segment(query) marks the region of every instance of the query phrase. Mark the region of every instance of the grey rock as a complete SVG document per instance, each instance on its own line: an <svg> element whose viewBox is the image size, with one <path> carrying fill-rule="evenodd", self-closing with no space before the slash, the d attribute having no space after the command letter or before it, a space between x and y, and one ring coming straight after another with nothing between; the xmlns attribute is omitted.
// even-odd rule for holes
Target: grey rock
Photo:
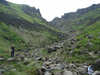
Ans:
<svg viewBox="0 0 100 75"><path fill-rule="evenodd" d="M96 71L91 75L100 75L100 71Z"/></svg>
<svg viewBox="0 0 100 75"><path fill-rule="evenodd" d="M0 72L0 75L2 75L2 72Z"/></svg>
<svg viewBox="0 0 100 75"><path fill-rule="evenodd" d="M58 72L54 72L53 75L63 75L63 71L56 71Z"/></svg>
<svg viewBox="0 0 100 75"><path fill-rule="evenodd" d="M24 61L25 56L24 55L20 55L20 60L23 61Z"/></svg>
<svg viewBox="0 0 100 75"><path fill-rule="evenodd" d="M58 49L55 47L51 47L46 50L48 50L48 54L49 53L56 51Z"/></svg>
<svg viewBox="0 0 100 75"><path fill-rule="evenodd" d="M7 62L8 60L8 62L12 62L16 61L16 58L8 58Z"/></svg>
<svg viewBox="0 0 100 75"><path fill-rule="evenodd" d="M4 69L0 69L0 75L4 75L2 74L7 70Z"/></svg>
<svg viewBox="0 0 100 75"><path fill-rule="evenodd" d="M40 60L41 62L42 58L43 57L37 57L36 60Z"/></svg>
<svg viewBox="0 0 100 75"><path fill-rule="evenodd" d="M92 39L94 36L90 34L91 35L86 36L90 39Z"/></svg>
<svg viewBox="0 0 100 75"><path fill-rule="evenodd" d="M51 75L53 74L48 71L47 71L43 74L46 75Z"/></svg>
<svg viewBox="0 0 100 75"><path fill-rule="evenodd" d="M100 70L100 59L97 59L94 64L94 69L96 70Z"/></svg>
<svg viewBox="0 0 100 75"><path fill-rule="evenodd" d="M14 69L11 69L11 71L16 71L15 67Z"/></svg>
<svg viewBox="0 0 100 75"><path fill-rule="evenodd" d="M24 61L24 65L27 65L31 63L28 61Z"/></svg>
<svg viewBox="0 0 100 75"><path fill-rule="evenodd" d="M5 58L1 57L0 56L0 61L5 61Z"/></svg>
<svg viewBox="0 0 100 75"><path fill-rule="evenodd" d="M64 71L63 75L72 75L74 74L70 71L66 71L68 70Z"/></svg>
<svg viewBox="0 0 100 75"><path fill-rule="evenodd" d="M92 45L93 47L93 43L92 42L88 42L87 46L91 47Z"/></svg>
<svg viewBox="0 0 100 75"><path fill-rule="evenodd" d="M61 68L61 70L64 69L64 65L62 64L58 64L55 66L57 67L55 68L60 70Z"/></svg>
<svg viewBox="0 0 100 75"><path fill-rule="evenodd" d="M89 73L87 73L88 71L88 65L87 67L85 62L84 64L81 64L80 67L77 68L77 72L81 74L79 75L84 75Z"/></svg>

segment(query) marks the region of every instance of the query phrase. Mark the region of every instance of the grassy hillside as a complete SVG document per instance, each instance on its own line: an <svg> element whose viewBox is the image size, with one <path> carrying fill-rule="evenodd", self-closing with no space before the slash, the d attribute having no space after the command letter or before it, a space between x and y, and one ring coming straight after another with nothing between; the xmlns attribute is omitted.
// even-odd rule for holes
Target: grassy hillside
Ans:
<svg viewBox="0 0 100 75"><path fill-rule="evenodd" d="M97 59L100 58L99 52L100 48L100 22L99 23L100 19L100 4L96 4L95 6L95 4L87 8L77 10L77 12L67 13L66 13L60 18L56 18L52 21L49 23L51 23L53 27L55 27L64 32L66 32L73 35L72 36L68 41L67 39L67 43L66 41L65 45L64 49L66 53L64 53L65 59L67 61L73 62L71 61L80 62L92 62L92 61Z"/></svg>
<svg viewBox="0 0 100 75"><path fill-rule="evenodd" d="M10 47L11 45L15 45L16 48L21 48L25 47L25 42L23 38L18 35L18 34L13 31L11 31L13 30L4 23L0 22L0 56L9 56L10 51Z"/></svg>
<svg viewBox="0 0 100 75"><path fill-rule="evenodd" d="M100 4L95 5L95 4L87 8L77 10L77 12L67 13L66 13L60 18L56 18L52 21L49 23L53 24L51 25L65 32L76 30L80 30L94 23L99 20L100 20L100 14L99 16L100 12Z"/></svg>
<svg viewBox="0 0 100 75"><path fill-rule="evenodd" d="M34 7L30 7L26 5L22 5L10 3L2 0L1 2L0 0L0 42L1 40L0 45L0 50L2 54L10 55L6 52L8 52L11 45L14 44L15 44L16 48L19 49L25 49L28 45L28 48L33 49L39 47L43 47L48 44L50 44L55 41L58 40L59 40L59 38L57 34L58 32L59 34L58 30L56 30L52 27L50 27L46 21L46 20L43 19L40 13L39 9L37 9Z"/></svg>
<svg viewBox="0 0 100 75"><path fill-rule="evenodd" d="M3 69L4 68L6 69L6 72L5 71L4 75L36 75L37 69L41 67L42 62L40 62L34 61L33 57L31 55L33 51L34 54L34 50L37 48L45 48L45 46L46 46L53 43L54 42L60 40L59 35L61 35L61 32L60 32L56 29L48 25L47 21L44 19L42 17L39 10L34 7L30 7L26 5L12 4L14 3L7 2L3 0L0 0L0 58L4 57L5 61L0 61L0 66L3 65ZM10 49L12 45L14 45L16 50L15 53L15 58L17 61L8 62L7 60L10 58L11 49ZM27 58L27 61L25 59L24 61L18 60L16 59L20 59L23 54L24 58ZM11 70L7 70L9 67L12 67L16 69L16 71L15 72L10 69ZM24 55L28 53L29 53L28 56ZM26 65L27 62L28 62L29 65Z"/></svg>
<svg viewBox="0 0 100 75"><path fill-rule="evenodd" d="M65 51L66 53L67 51L67 56L65 52L65 56L64 54L65 58L66 56L65 60L70 62L74 61L75 62L81 63L85 62L89 63L89 62L93 63L93 61L100 58L99 52L100 48L100 23L98 20L97 22L93 24L82 30L80 34L79 34L73 38L68 42L68 40L65 44Z"/></svg>
<svg viewBox="0 0 100 75"><path fill-rule="evenodd" d="M93 52L94 56L97 55L98 59L100 56L98 56L98 55L100 48L100 22L99 21L90 26L83 30L85 31L81 32L83 33L78 36L77 35L77 39L80 41L77 42L77 46L76 51L79 52L77 51L82 51L83 49L83 51L87 49L89 52Z"/></svg>
<svg viewBox="0 0 100 75"><path fill-rule="evenodd" d="M4 73L4 75L38 75L38 72L41 68L45 62L47 59L47 61L54 60L53 62L57 64L64 62L64 63L73 62L79 63L88 62L86 63L92 62L97 59L100 58L100 33L100 12L100 5L91 5L93 6L87 8L81 9L76 12L66 14L60 18L55 18L50 24L54 25L52 28L45 19L43 19L40 13L39 9L37 9L34 7L30 7L26 5L22 5L10 3L3 0L1 1L0 2L0 57L3 58L1 57L5 58L5 61L0 61L0 67L3 63L3 67L7 72ZM15 55L16 54L15 58L16 60L9 62L7 59L11 58L10 57L11 48L10 50L11 45L14 45L16 49ZM65 39L64 35L65 32L69 32ZM62 32L58 31L61 30Z"/></svg>

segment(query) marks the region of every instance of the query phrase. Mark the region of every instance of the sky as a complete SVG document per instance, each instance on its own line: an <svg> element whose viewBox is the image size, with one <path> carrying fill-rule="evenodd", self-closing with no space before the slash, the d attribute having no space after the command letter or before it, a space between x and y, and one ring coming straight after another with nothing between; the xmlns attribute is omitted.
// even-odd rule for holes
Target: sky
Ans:
<svg viewBox="0 0 100 75"><path fill-rule="evenodd" d="M39 8L43 18L44 18L48 21L50 21L56 17L62 17L60 16L64 15L64 13L74 12L78 9L85 8L91 6L92 4L96 4L100 3L100 0L6 0L8 1L19 4L25 4L29 5L33 7Z"/></svg>

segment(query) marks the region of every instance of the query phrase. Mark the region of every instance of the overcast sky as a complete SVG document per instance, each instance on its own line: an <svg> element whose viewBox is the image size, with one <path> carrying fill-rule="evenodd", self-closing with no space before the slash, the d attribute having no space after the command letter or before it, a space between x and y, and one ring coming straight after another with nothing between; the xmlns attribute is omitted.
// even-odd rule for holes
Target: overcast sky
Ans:
<svg viewBox="0 0 100 75"><path fill-rule="evenodd" d="M31 6L33 6L40 9L40 11L42 15L45 19L49 21L53 19L55 17L61 17L61 15L63 15L65 13L76 11L78 9L87 7L93 4L95 4L100 3L100 0L6 0L8 1L20 4L27 4Z"/></svg>

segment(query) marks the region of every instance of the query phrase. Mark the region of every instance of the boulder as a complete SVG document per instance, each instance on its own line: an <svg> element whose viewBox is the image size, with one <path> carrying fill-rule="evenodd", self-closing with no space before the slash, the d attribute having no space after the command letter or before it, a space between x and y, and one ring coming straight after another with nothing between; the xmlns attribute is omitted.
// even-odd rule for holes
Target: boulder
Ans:
<svg viewBox="0 0 100 75"><path fill-rule="evenodd" d="M7 70L4 69L0 69L0 75L4 75L2 74Z"/></svg>
<svg viewBox="0 0 100 75"><path fill-rule="evenodd" d="M73 72L69 71L67 71L67 70L63 72L63 75L73 75Z"/></svg>
<svg viewBox="0 0 100 75"><path fill-rule="evenodd" d="M16 72L18 70L14 68L10 70Z"/></svg>
<svg viewBox="0 0 100 75"><path fill-rule="evenodd" d="M90 35L87 35L88 38L91 39L94 37L91 33Z"/></svg>
<svg viewBox="0 0 100 75"><path fill-rule="evenodd" d="M45 71L46 70L42 68L37 70L37 75L44 75Z"/></svg>
<svg viewBox="0 0 100 75"><path fill-rule="evenodd" d="M53 74L48 71L47 71L43 74L46 75L51 75Z"/></svg>
<svg viewBox="0 0 100 75"><path fill-rule="evenodd" d="M87 74L87 70L88 66L82 66L84 67L80 67L79 66L78 71L81 75L83 75Z"/></svg>
<svg viewBox="0 0 100 75"><path fill-rule="evenodd" d="M58 49L55 47L51 47L47 49L49 54L50 53L57 51L56 50Z"/></svg>
<svg viewBox="0 0 100 75"><path fill-rule="evenodd" d="M24 61L25 57L24 55L20 55L20 60L23 61Z"/></svg>
<svg viewBox="0 0 100 75"><path fill-rule="evenodd" d="M16 60L16 58L8 58L8 60L6 61L11 62L15 62Z"/></svg>
<svg viewBox="0 0 100 75"><path fill-rule="evenodd" d="M27 65L31 63L28 61L24 61L24 65Z"/></svg>
<svg viewBox="0 0 100 75"><path fill-rule="evenodd" d="M36 60L42 61L42 57L36 57Z"/></svg>
<svg viewBox="0 0 100 75"><path fill-rule="evenodd" d="M91 75L100 75L100 71L96 71Z"/></svg>
<svg viewBox="0 0 100 75"><path fill-rule="evenodd" d="M92 47L93 45L93 43L88 41L87 46Z"/></svg>
<svg viewBox="0 0 100 75"><path fill-rule="evenodd" d="M56 69L63 70L65 66L62 64L57 64L56 67Z"/></svg>
<svg viewBox="0 0 100 75"><path fill-rule="evenodd" d="M5 58L1 57L0 56L0 61L5 61Z"/></svg>
<svg viewBox="0 0 100 75"><path fill-rule="evenodd" d="M51 75L63 75L63 71L56 71Z"/></svg>
<svg viewBox="0 0 100 75"><path fill-rule="evenodd" d="M94 64L94 70L100 70L100 59L97 59Z"/></svg>

